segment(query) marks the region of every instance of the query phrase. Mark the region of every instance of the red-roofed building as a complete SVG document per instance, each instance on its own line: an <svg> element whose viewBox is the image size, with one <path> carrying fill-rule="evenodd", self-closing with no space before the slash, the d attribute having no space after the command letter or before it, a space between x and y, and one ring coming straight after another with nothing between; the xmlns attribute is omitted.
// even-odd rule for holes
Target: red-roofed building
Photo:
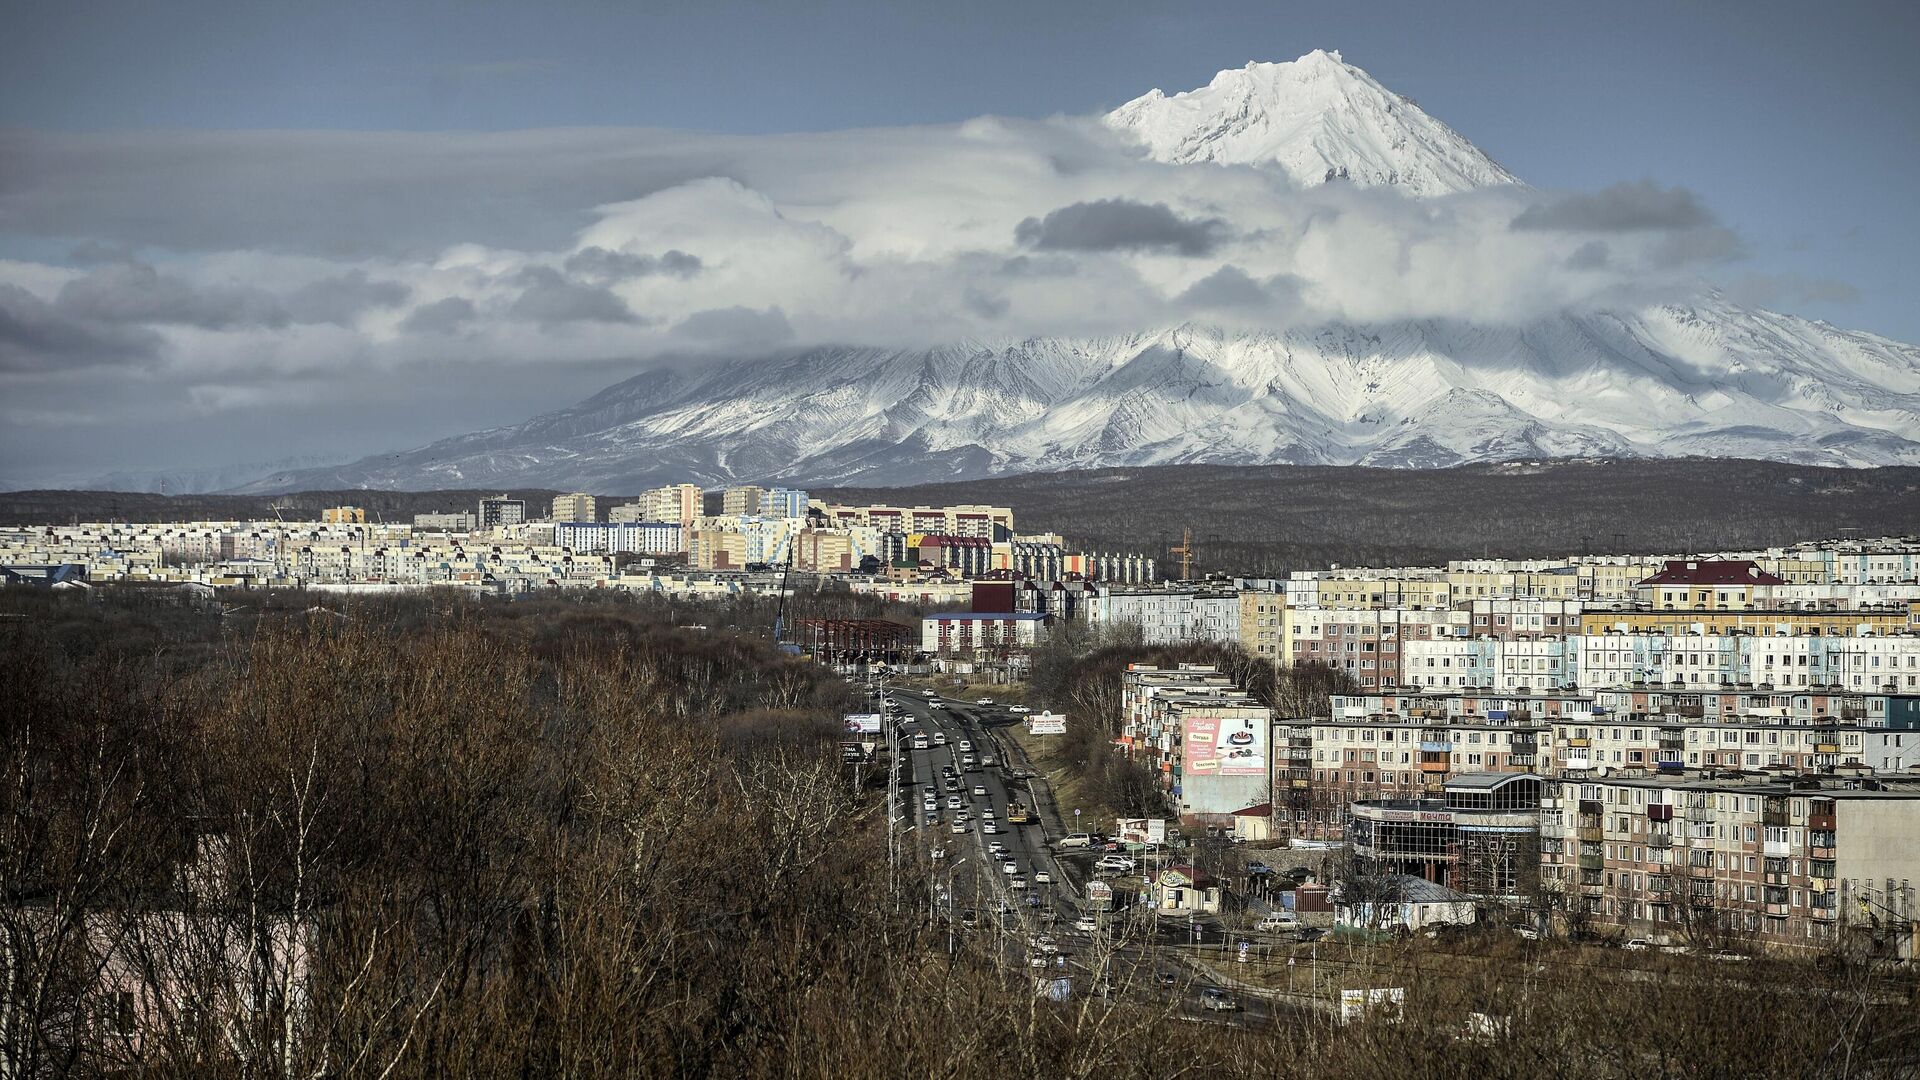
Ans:
<svg viewBox="0 0 1920 1080"><path fill-rule="evenodd" d="M1635 585L1635 601L1653 610L1721 611L1766 608L1772 605L1774 588L1785 584L1784 579L1763 569L1751 560L1667 560L1660 571Z"/></svg>

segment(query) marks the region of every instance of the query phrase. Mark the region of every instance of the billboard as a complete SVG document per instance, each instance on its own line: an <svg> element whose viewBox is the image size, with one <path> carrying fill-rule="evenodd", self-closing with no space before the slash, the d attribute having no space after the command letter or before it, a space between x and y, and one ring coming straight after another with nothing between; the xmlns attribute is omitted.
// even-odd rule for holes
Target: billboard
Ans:
<svg viewBox="0 0 1920 1080"><path fill-rule="evenodd" d="M1350 1023L1365 1019L1377 1019L1392 1023L1399 1022L1405 1001L1406 992L1404 987L1366 989L1341 989L1340 1019L1342 1023Z"/></svg>
<svg viewBox="0 0 1920 1080"><path fill-rule="evenodd" d="M1054 714L1049 711L1031 716L1028 722L1029 732L1033 735L1064 735L1066 719L1063 715Z"/></svg>
<svg viewBox="0 0 1920 1080"><path fill-rule="evenodd" d="M1189 714L1184 720L1184 750L1183 773L1190 777L1217 776L1266 776L1268 771L1266 750L1268 723L1254 717L1228 717L1197 716Z"/></svg>
<svg viewBox="0 0 1920 1080"><path fill-rule="evenodd" d="M1090 904L1095 905L1097 910L1106 910L1111 904L1113 895L1111 885L1106 882L1097 880L1089 883L1087 887L1087 898Z"/></svg>
<svg viewBox="0 0 1920 1080"><path fill-rule="evenodd" d="M845 729L847 733L863 735L879 735L881 728L881 714L850 714L845 717Z"/></svg>
<svg viewBox="0 0 1920 1080"><path fill-rule="evenodd" d="M1160 845L1166 843L1166 819L1117 819L1115 837L1124 843Z"/></svg>

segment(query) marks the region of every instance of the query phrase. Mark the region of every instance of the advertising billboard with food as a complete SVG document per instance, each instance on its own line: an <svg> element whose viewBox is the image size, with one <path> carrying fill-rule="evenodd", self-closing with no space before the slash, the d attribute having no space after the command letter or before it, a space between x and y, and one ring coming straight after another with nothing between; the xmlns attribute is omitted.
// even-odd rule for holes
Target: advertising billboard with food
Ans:
<svg viewBox="0 0 1920 1080"><path fill-rule="evenodd" d="M1265 776L1267 772L1265 725L1253 718L1226 718L1189 715L1185 720L1183 770L1188 777L1221 776Z"/></svg>

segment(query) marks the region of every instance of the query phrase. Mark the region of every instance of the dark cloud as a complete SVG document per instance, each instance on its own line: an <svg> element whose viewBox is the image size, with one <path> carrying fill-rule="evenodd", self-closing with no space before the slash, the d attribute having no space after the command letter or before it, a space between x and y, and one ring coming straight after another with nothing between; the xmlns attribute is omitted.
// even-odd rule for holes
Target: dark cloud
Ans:
<svg viewBox="0 0 1920 1080"><path fill-rule="evenodd" d="M247 326L281 327L289 323L287 312L270 293L244 286L198 286L140 262L122 262L98 268L65 284L56 301L57 309L70 317L98 322L188 325L209 329L225 329Z"/></svg>
<svg viewBox="0 0 1920 1080"><path fill-rule="evenodd" d="M1005 316L1010 309L1010 303L1006 297L989 293L974 287L969 287L963 292L963 302L968 311L984 319L996 320Z"/></svg>
<svg viewBox="0 0 1920 1080"><path fill-rule="evenodd" d="M1607 244L1598 240L1592 240L1581 245L1569 255L1564 264L1567 269L1576 270L1595 270L1604 269L1609 264L1611 252Z"/></svg>
<svg viewBox="0 0 1920 1080"><path fill-rule="evenodd" d="M449 297L417 307L401 323L401 329L416 333L452 333L477 315L474 306L468 299L461 297Z"/></svg>
<svg viewBox="0 0 1920 1080"><path fill-rule="evenodd" d="M621 299L606 288L572 281L551 267L534 267L521 272L517 277L526 288L507 310L513 318L549 325L574 322L636 323L640 321Z"/></svg>
<svg viewBox="0 0 1920 1080"><path fill-rule="evenodd" d="M768 347L785 343L793 337L793 331L783 311L777 307L760 310L737 306L726 308L705 310L693 313L672 329L675 336L712 345L721 345L742 348Z"/></svg>
<svg viewBox="0 0 1920 1080"><path fill-rule="evenodd" d="M331 323L347 327L365 310L398 307L411 297L411 288L399 282L370 280L363 271L353 270L348 273L312 282L293 291L285 298L285 308L292 321L302 323Z"/></svg>
<svg viewBox="0 0 1920 1080"><path fill-rule="evenodd" d="M1649 180L1619 183L1592 194L1577 194L1530 206L1510 220L1512 229L1603 232L1625 232L1643 230L1685 230L1713 226L1716 219L1691 191L1678 187L1664 190Z"/></svg>
<svg viewBox="0 0 1920 1080"><path fill-rule="evenodd" d="M1026 218L1016 228L1016 241L1039 250L1102 252L1107 251L1169 251L1188 256L1207 255L1226 238L1226 226L1218 219L1184 219L1163 203L1148 204L1117 198L1071 204L1050 212L1043 218Z"/></svg>
<svg viewBox="0 0 1920 1080"><path fill-rule="evenodd" d="M15 374L54 372L90 367L135 363L151 358L159 344L157 335L141 328L92 323L70 317L16 285L0 284L0 373Z"/></svg>
<svg viewBox="0 0 1920 1080"><path fill-rule="evenodd" d="M601 281L613 281L659 274L689 279L702 269L702 262L698 257L679 250L670 250L659 256L618 252L594 245L570 255L563 266L568 274Z"/></svg>
<svg viewBox="0 0 1920 1080"><path fill-rule="evenodd" d="M1742 258L1746 253L1737 235L1724 227L1715 226L1680 230L1663 237L1652 253L1653 260L1664 266L1677 267L1700 262L1714 262Z"/></svg>
<svg viewBox="0 0 1920 1080"><path fill-rule="evenodd" d="M1179 299L1183 304L1204 309L1224 309L1257 307L1269 303L1273 298L1269 292L1238 267L1228 264L1196 282L1181 294Z"/></svg>

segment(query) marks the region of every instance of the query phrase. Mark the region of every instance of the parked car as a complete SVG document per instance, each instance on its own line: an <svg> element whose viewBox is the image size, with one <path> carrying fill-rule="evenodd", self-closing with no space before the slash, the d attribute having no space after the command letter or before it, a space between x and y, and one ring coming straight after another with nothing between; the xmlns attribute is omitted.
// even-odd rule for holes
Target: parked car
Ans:
<svg viewBox="0 0 1920 1080"><path fill-rule="evenodd" d="M1129 873L1136 869L1138 864L1132 857L1121 855L1108 855L1099 859L1095 864L1095 872L1116 873Z"/></svg>
<svg viewBox="0 0 1920 1080"><path fill-rule="evenodd" d="M1297 929L1299 925L1297 918L1290 913L1275 912L1267 915L1257 924L1256 929L1262 932L1277 932Z"/></svg>
<svg viewBox="0 0 1920 1080"><path fill-rule="evenodd" d="M1646 938L1633 938L1624 942L1621 947L1626 950L1631 951L1645 951L1651 946Z"/></svg>
<svg viewBox="0 0 1920 1080"><path fill-rule="evenodd" d="M1077 932L1090 933L1095 933L1098 929L1098 923L1096 919L1091 916L1082 916L1074 923L1074 928Z"/></svg>
<svg viewBox="0 0 1920 1080"><path fill-rule="evenodd" d="M1210 987L1202 989L1200 996L1202 1007L1209 1011L1236 1011L1239 1007L1237 1001L1224 989Z"/></svg>
<svg viewBox="0 0 1920 1080"><path fill-rule="evenodd" d="M1091 847L1092 839L1089 833L1073 833L1064 837L1056 843L1056 847L1063 850L1080 849L1084 850Z"/></svg>

